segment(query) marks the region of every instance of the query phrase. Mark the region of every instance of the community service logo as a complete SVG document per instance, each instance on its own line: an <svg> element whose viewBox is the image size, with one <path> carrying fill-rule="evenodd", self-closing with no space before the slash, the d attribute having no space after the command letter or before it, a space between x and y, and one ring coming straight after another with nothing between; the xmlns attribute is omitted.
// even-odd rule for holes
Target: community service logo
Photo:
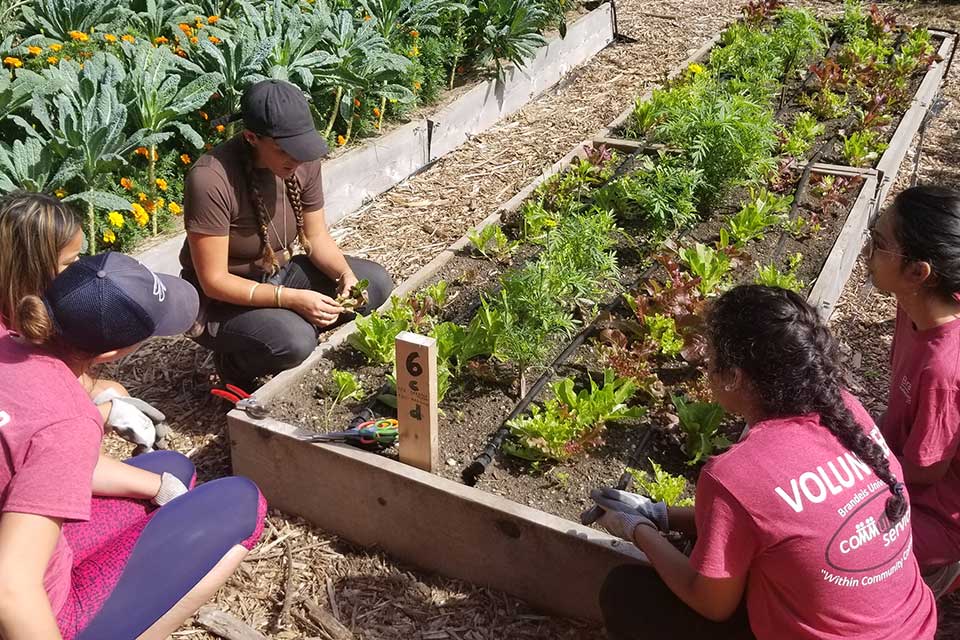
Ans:
<svg viewBox="0 0 960 640"><path fill-rule="evenodd" d="M904 552L909 553L910 535L906 532L909 525L909 511L897 524L891 524L884 512L886 500L890 495L888 491L876 491L848 514L830 540L826 550L826 564L833 570L850 574L860 574L893 567L904 557Z"/></svg>

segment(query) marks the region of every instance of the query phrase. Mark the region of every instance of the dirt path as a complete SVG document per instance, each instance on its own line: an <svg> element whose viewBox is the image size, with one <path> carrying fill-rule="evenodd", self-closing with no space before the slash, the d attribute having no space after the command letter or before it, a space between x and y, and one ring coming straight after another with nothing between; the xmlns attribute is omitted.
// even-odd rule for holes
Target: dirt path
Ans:
<svg viewBox="0 0 960 640"><path fill-rule="evenodd" d="M410 274L567 152L571 146L595 132L738 13L741 0L618 0L621 32L638 41L617 43L571 74L561 85L490 131L475 138L425 172L404 183L341 223L336 231L346 251L382 261L399 281ZM472 585L418 573L378 554L356 549L296 519L272 511L262 543L214 602L270 638L328 637L305 617L301 601L306 597L333 611L361 639L461 640L541 638L602 639L600 631L573 621L541 616L510 596ZM208 396L212 368L207 353L185 339L156 340L103 375L122 381L132 393L153 402L173 418L173 447L191 456L203 481L229 473L229 452L225 434L224 406ZM853 278L837 316L837 331L860 357L854 376L873 410L885 398L885 337L889 340L888 306L856 303L861 281ZM959 120L957 68L949 78L949 104L929 132L920 171L924 179L947 179L956 184ZM914 2L908 11L927 24L960 26L960 7ZM292 550L294 574L291 616L279 630L275 627L285 594L287 545ZM188 623L175 637L202 639L214 637ZM117 456L128 455L131 447L112 437L106 447ZM811 5L825 9L841 3L819 2ZM848 312L871 307L870 315Z"/></svg>

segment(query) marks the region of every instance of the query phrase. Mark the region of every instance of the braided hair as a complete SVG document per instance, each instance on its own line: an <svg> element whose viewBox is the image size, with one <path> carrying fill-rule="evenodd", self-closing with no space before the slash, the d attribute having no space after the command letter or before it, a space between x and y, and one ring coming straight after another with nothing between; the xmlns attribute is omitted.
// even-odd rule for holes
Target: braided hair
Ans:
<svg viewBox="0 0 960 640"><path fill-rule="evenodd" d="M255 148L247 142L247 152L244 162L244 167L249 197L254 207L261 244L261 253L256 263L264 272L273 275L279 270L280 266L270 242L269 229L271 218L261 194L254 167ZM312 248L306 237L304 229L304 214L301 198L302 188L298 178L295 174L284 180L286 194L294 213L298 240L304 251L309 255Z"/></svg>
<svg viewBox="0 0 960 640"><path fill-rule="evenodd" d="M844 404L837 343L814 309L800 296L792 291L756 285L745 285L731 289L712 304L707 318L707 334L714 353L711 369L722 372L737 368L745 373L754 389L762 411L769 417L784 417L818 413L821 424L833 434L842 445L870 467L877 477L887 484L892 495L886 500L885 515L892 525L898 522L908 510L903 484L894 476L882 448L864 430Z"/></svg>

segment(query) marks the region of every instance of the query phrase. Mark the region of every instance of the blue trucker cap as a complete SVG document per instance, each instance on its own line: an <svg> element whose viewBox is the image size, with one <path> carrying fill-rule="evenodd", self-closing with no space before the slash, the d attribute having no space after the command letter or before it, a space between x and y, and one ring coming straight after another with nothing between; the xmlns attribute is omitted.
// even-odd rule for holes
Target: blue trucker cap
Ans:
<svg viewBox="0 0 960 640"><path fill-rule="evenodd" d="M42 297L62 339L71 346L89 353L98 354L134 345L152 336L165 336L181 334L191 327L197 317L199 305L198 293L191 284L175 276L155 273L138 261L121 253L110 252L81 258L57 276Z"/></svg>

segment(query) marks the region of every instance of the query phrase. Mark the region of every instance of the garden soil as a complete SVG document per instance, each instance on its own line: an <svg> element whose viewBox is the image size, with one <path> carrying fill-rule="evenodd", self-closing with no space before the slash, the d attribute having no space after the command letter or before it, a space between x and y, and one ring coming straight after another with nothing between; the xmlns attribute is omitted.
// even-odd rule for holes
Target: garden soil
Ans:
<svg viewBox="0 0 960 640"><path fill-rule="evenodd" d="M412 273L567 152L577 142L606 125L616 114L737 14L740 0L617 0L621 31L637 41L617 43L571 74L561 85L490 131L475 138L425 172L379 198L334 230L347 251L382 261L398 281ZM604 636L593 625L540 615L511 596L469 584L417 572L373 550L358 549L295 518L271 510L262 541L212 603L268 638L331 638L307 617L303 602L309 599L333 614L359 639L463 640L544 638L598 640ZM213 370L209 354L184 338L154 340L116 366L104 368L102 376L122 381L132 393L151 402L169 414L174 431L170 446L192 457L202 482L230 473L225 414L228 407L208 394ZM882 411L886 390L886 355L892 333L893 306L862 288L862 271L852 278L833 322L844 342L856 388L871 411ZM928 130L920 162L920 179L957 183L960 176L960 68L954 67L948 79L945 108ZM928 24L960 29L960 6L939 2L915 2L906 7L908 14ZM960 637L960 598L942 603L940 639ZM215 638L191 620L173 637L206 640ZM128 456L132 447L112 436L105 443L109 453ZM840 3L818 2L812 6L834 11ZM291 603L289 616L278 619L285 599Z"/></svg>

